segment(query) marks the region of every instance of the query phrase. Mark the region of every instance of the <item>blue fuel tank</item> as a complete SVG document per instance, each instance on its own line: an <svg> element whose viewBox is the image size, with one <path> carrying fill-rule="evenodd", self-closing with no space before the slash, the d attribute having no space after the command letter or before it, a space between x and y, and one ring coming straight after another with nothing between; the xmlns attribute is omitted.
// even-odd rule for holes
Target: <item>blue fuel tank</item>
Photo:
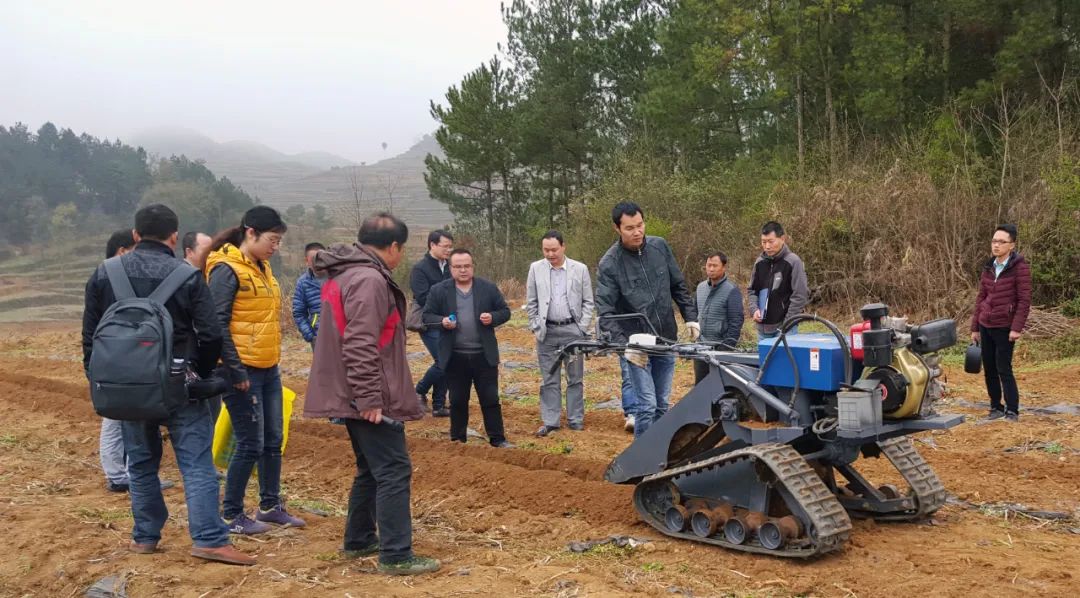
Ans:
<svg viewBox="0 0 1080 598"><path fill-rule="evenodd" d="M786 339L797 364L800 388L831 392L837 391L844 380L844 353L837 339L831 334L807 333L809 334L788 334ZM761 380L762 385L790 388L794 387L795 380L791 361L782 344L773 355ZM759 366L778 338L768 338L758 341Z"/></svg>

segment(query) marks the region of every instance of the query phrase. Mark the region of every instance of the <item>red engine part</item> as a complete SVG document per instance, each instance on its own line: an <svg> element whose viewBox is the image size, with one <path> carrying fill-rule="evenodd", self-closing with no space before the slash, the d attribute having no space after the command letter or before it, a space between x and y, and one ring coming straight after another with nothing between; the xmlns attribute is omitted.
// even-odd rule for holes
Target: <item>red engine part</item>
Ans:
<svg viewBox="0 0 1080 598"><path fill-rule="evenodd" d="M853 324L850 328L850 342L852 358L857 360L862 361L864 356L863 345L863 340L862 336L863 332L871 329L871 325L869 321Z"/></svg>

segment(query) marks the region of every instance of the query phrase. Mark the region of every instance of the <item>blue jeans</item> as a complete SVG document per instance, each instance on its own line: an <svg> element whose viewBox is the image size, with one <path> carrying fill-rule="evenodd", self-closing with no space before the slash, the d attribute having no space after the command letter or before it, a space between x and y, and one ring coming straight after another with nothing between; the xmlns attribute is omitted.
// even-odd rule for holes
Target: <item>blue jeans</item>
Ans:
<svg viewBox="0 0 1080 598"><path fill-rule="evenodd" d="M212 425L216 426L216 422L223 405L223 396L219 395L208 399L205 401L211 414L212 420L211 418Z"/></svg>
<svg viewBox="0 0 1080 598"><path fill-rule="evenodd" d="M619 359L621 375L621 401L624 418L634 415L637 401L630 375L630 364L620 355Z"/></svg>
<svg viewBox="0 0 1080 598"><path fill-rule="evenodd" d="M757 327L758 339L759 341L763 339L770 338L774 338L779 336L779 330L768 332L763 331L760 326ZM798 334L798 327L797 325L788 330L786 334Z"/></svg>
<svg viewBox="0 0 1080 598"><path fill-rule="evenodd" d="M243 512L244 495L253 470L257 464L259 473L260 509L267 511L280 505L281 452L284 427L282 385L278 366L264 369L245 366L251 386L247 392L236 391L223 397L232 422L236 443L227 471L223 507L223 517L230 521Z"/></svg>
<svg viewBox="0 0 1080 598"><path fill-rule="evenodd" d="M126 456L124 447L121 421L106 418L102 418L99 446L100 460L107 482L120 485L128 484L129 480L127 471Z"/></svg>
<svg viewBox="0 0 1080 598"><path fill-rule="evenodd" d="M148 422L123 421L121 425L130 481L130 496L134 525L132 536L134 542L141 544L155 544L161 540L161 530L168 519L168 511L162 495L158 474L162 452L162 445L159 425L165 425L169 431L177 463L182 475L188 516L189 532L196 547L211 548L229 545L228 528L218 515L219 489L211 452L213 433L209 407L202 401L185 404L167 420Z"/></svg>
<svg viewBox="0 0 1080 598"><path fill-rule="evenodd" d="M420 395L427 395L430 390L434 389L432 396L432 409L441 409L445 407L447 392L447 387L444 377L444 373L437 363L437 356L440 337L440 330L436 328L430 328L421 333L421 340L434 361L416 386L416 392Z"/></svg>
<svg viewBox="0 0 1080 598"><path fill-rule="evenodd" d="M664 415L668 409L676 358L671 355L649 355L647 367L643 368L629 363L630 376L636 396L636 407L634 436L639 438L650 425Z"/></svg>

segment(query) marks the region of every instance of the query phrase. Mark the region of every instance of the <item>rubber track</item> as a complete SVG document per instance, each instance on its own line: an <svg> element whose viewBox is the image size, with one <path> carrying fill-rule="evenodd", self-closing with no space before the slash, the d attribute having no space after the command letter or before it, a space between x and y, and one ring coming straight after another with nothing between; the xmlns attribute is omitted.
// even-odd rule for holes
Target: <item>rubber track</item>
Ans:
<svg viewBox="0 0 1080 598"><path fill-rule="evenodd" d="M875 515L873 519L891 521L911 520L925 517L935 512L946 503L946 491L941 481L907 437L898 437L877 443L882 452L900 473L913 491L917 506L916 510L906 513L887 515Z"/></svg>
<svg viewBox="0 0 1080 598"><path fill-rule="evenodd" d="M769 467L776 478L776 484L783 485L799 504L800 518L809 517L811 543L798 546L793 545L777 550L770 550L757 543L756 537L740 545L727 542L721 533L714 537L702 538L692 533L669 531L662 521L657 520L635 499L635 504L642 519L664 534L683 539L722 546L733 550L785 557L807 558L839 549L848 538L852 526L847 512L801 455L788 445L770 443L740 449L698 462L660 472L644 478L639 485L653 483L691 474L745 459L752 459Z"/></svg>

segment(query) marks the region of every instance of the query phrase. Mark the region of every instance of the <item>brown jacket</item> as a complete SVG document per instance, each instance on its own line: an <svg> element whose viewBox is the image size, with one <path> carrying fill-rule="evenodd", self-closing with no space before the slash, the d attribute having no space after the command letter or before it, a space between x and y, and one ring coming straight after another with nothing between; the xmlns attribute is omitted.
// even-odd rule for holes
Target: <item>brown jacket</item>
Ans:
<svg viewBox="0 0 1080 598"><path fill-rule="evenodd" d="M318 253L314 261L316 274L327 273L329 277L321 291L321 319L305 400L304 417L358 419L360 411L381 408L384 415L399 421L422 419L422 411L406 358L404 325L402 316L406 308L405 295L392 279L390 271L376 254L357 244L351 246L337 245Z"/></svg>

